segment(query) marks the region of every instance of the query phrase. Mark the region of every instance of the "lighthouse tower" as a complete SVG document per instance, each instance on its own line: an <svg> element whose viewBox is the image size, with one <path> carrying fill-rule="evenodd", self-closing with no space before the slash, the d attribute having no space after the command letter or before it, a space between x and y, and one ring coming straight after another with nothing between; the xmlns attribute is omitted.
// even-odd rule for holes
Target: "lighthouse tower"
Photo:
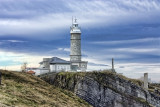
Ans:
<svg viewBox="0 0 160 107"><path fill-rule="evenodd" d="M71 69L73 71L78 71L76 70L85 71L87 68L87 62L85 61L81 61L81 31L79 25L78 27L77 19L74 19L74 23L72 19L72 25L70 30L71 38L70 43L71 41L70 46L70 53Z"/></svg>

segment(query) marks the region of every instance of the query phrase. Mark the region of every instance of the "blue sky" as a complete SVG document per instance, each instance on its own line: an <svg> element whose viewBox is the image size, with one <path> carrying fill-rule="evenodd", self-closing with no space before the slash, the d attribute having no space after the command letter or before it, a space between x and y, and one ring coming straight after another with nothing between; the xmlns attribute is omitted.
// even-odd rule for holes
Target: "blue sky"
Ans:
<svg viewBox="0 0 160 107"><path fill-rule="evenodd" d="M21 0L0 0L0 68L4 69L5 65L9 69L19 70L22 62L27 61L29 64L29 66L38 66L39 61L41 61L43 57L48 57L57 56L69 60L70 36L70 29L72 16L76 16L81 27L82 33L82 48L83 60L89 61L88 69L110 69L111 61L112 56L115 60L115 65L117 72L122 73L127 76L133 78L138 78L142 76L144 72L148 72L151 79L155 81L160 81L159 77L160 75L160 5L160 1L156 0L66 0Z"/></svg>

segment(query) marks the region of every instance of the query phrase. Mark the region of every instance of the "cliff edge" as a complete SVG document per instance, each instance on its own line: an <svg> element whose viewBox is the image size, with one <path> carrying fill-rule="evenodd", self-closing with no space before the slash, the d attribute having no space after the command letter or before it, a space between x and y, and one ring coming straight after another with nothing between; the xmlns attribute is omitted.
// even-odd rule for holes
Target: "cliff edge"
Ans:
<svg viewBox="0 0 160 107"><path fill-rule="evenodd" d="M41 78L42 78L51 84L55 86L60 88L69 90L73 92L78 96L86 101L92 105L96 107L160 107L160 95L153 92L153 90L154 86L150 85L151 88L149 90L145 90L142 86L143 86L143 82L138 80L132 79L130 79L122 75L117 74L110 71L105 71L99 72L95 71L93 72L76 72L78 73L72 72L61 72L57 74L49 74L41 76Z"/></svg>

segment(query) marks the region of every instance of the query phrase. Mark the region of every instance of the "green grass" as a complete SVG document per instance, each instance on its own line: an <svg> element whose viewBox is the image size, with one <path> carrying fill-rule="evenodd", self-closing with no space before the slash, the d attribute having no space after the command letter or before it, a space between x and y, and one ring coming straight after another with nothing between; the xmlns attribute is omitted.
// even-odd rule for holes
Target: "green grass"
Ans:
<svg viewBox="0 0 160 107"><path fill-rule="evenodd" d="M47 83L41 79L35 76L32 76L32 75L20 72L3 71L0 71L1 72L2 72L2 84L0 87L0 103L3 104L11 106L26 107L66 107L64 106L71 107L89 107L90 105L88 103L74 95L72 92L65 90L57 88Z"/></svg>

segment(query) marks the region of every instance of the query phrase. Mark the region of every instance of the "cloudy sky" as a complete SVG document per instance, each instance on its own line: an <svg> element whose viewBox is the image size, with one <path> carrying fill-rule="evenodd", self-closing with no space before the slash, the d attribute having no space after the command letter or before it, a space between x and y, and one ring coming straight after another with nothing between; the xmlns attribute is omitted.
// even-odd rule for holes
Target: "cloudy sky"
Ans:
<svg viewBox="0 0 160 107"><path fill-rule="evenodd" d="M111 58L115 58L115 67L117 72L122 73L127 76L133 78L138 78L142 76L144 72L148 72L150 78L154 81L160 81L160 11L160 0L0 0L0 69L20 70L20 67L23 62L28 62L28 66L33 67L37 67L39 62L41 61L43 57L51 57L55 56L63 58L69 61L70 39L70 27L72 23L72 16L76 16L81 27L82 35L82 56L84 61L89 61L88 69L111 69Z"/></svg>

